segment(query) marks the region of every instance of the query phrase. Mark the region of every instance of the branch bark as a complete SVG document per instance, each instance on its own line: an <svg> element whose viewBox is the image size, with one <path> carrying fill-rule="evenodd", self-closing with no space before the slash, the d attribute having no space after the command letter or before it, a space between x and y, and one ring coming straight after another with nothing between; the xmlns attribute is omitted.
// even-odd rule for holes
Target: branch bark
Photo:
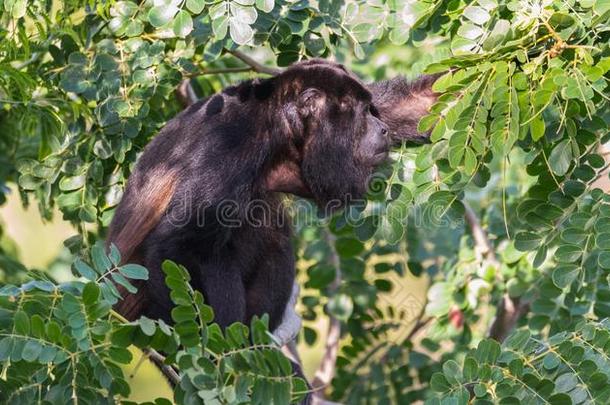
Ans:
<svg viewBox="0 0 610 405"><path fill-rule="evenodd" d="M271 75L276 75L282 72L282 69L263 65L241 51L237 50L229 51L232 55L239 59L252 68L255 72L260 73Z"/></svg>
<svg viewBox="0 0 610 405"><path fill-rule="evenodd" d="M164 363L165 357L153 349L143 349L143 351L149 358L160 370L165 377L171 385L173 387L177 386L180 382L180 377L178 373L171 366Z"/></svg>
<svg viewBox="0 0 610 405"><path fill-rule="evenodd" d="M523 302L518 298L513 298L506 292L502 298L495 317L489 330L488 336L502 343L514 327L519 319L529 310L529 304ZM475 253L477 257L482 263L486 262L498 268L500 267L500 263L497 259L494 249L485 230L483 229L477 216L469 205L465 204L465 219L471 231L475 244Z"/></svg>
<svg viewBox="0 0 610 405"><path fill-rule="evenodd" d="M337 318L329 314L329 325L323 358L315 374L312 383L312 387L316 394L317 401L313 402L320 404L324 400L323 391L331 382L334 376L341 332L341 323ZM324 229L325 239L331 250L330 261L335 270L335 278L329 287L330 293L336 292L340 285L342 276L340 266L340 259L334 248L335 237L328 231Z"/></svg>

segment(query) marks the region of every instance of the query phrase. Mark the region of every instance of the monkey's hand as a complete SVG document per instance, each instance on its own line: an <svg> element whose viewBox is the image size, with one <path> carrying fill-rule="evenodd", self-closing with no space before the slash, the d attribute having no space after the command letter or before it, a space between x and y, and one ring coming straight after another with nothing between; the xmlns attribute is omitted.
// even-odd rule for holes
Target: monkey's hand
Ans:
<svg viewBox="0 0 610 405"><path fill-rule="evenodd" d="M296 313L295 308L298 297L299 296L300 288L297 282L295 280L292 290L290 298L284 311L280 325L273 331L273 335L279 346L283 346L296 338L301 328L302 320L300 316Z"/></svg>

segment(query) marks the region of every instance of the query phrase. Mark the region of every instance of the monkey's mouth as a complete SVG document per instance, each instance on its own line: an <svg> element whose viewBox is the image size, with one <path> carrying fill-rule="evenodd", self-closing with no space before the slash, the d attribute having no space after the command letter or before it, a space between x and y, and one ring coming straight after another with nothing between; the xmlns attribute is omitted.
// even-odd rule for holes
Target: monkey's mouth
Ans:
<svg viewBox="0 0 610 405"><path fill-rule="evenodd" d="M377 165L383 162L387 159L389 155L389 151L384 151L376 154L372 157L371 162L372 165Z"/></svg>

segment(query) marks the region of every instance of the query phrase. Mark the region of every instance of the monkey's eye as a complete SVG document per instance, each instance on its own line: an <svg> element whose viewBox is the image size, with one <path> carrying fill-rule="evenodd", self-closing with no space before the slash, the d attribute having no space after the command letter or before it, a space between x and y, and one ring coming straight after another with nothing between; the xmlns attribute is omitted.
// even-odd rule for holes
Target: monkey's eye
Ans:
<svg viewBox="0 0 610 405"><path fill-rule="evenodd" d="M372 104L370 104L369 107L369 112L375 117L379 117L379 113L376 107Z"/></svg>

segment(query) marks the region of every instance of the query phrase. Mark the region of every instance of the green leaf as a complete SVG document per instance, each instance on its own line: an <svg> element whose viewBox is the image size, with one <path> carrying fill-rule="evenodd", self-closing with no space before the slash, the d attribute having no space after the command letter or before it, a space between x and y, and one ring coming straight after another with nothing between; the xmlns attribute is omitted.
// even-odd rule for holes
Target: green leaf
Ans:
<svg viewBox="0 0 610 405"><path fill-rule="evenodd" d="M22 352L22 356L23 360L30 362L34 362L42 352L42 345L35 340L28 340L25 345Z"/></svg>
<svg viewBox="0 0 610 405"><path fill-rule="evenodd" d="M129 293L133 294L137 292L137 288L130 283L126 278L119 273L115 271L111 273L111 278L118 284L125 288Z"/></svg>
<svg viewBox="0 0 610 405"><path fill-rule="evenodd" d="M553 283L558 287L562 289L568 287L575 281L579 274L580 270L578 266L574 265L565 265L557 268L553 271L552 276Z"/></svg>
<svg viewBox="0 0 610 405"><path fill-rule="evenodd" d="M85 175L78 175L80 176L65 177L60 180L59 184L59 188L63 191L69 191L79 189L85 185L86 177Z"/></svg>
<svg viewBox="0 0 610 405"><path fill-rule="evenodd" d="M560 375L555 381L555 390L561 393L566 393L570 391L575 388L578 384L578 380L577 376L570 372Z"/></svg>
<svg viewBox="0 0 610 405"><path fill-rule="evenodd" d="M515 242L514 244L516 249L522 251L529 251L537 249L542 241L542 237L537 234L529 232L519 232L515 237Z"/></svg>
<svg viewBox="0 0 610 405"><path fill-rule="evenodd" d="M562 141L554 147L549 157L549 164L553 172L557 175L562 176L566 174L572 162L573 157L572 154L572 149L571 145L570 140L567 139Z"/></svg>
<svg viewBox="0 0 610 405"><path fill-rule="evenodd" d="M230 34L231 38L235 43L239 45L243 45L247 43L252 39L253 35L253 31L249 24L242 22L236 18L231 17L229 20Z"/></svg>
<svg viewBox="0 0 610 405"><path fill-rule="evenodd" d="M452 168L456 168L460 166L462 162L463 156L464 158L465 149L464 145L457 145L455 146L450 148L448 158L449 156L449 161L450 165Z"/></svg>
<svg viewBox="0 0 610 405"><path fill-rule="evenodd" d="M39 188L44 182L44 180L42 179L37 178L31 175L23 175L19 177L19 185L22 189L27 190L35 190Z"/></svg>
<svg viewBox="0 0 610 405"><path fill-rule="evenodd" d="M555 353L551 352L549 352L544 356L543 361L543 365L545 369L550 370L551 370L557 367L560 363L560 359Z"/></svg>
<svg viewBox="0 0 610 405"><path fill-rule="evenodd" d="M222 16L212 21L212 29L215 35L218 40L225 38L228 31L228 24L229 18L226 16Z"/></svg>
<svg viewBox="0 0 610 405"><path fill-rule="evenodd" d="M477 160L475 152L470 148L467 147L465 150L464 159L464 166L466 174L471 175L475 173L477 166L478 161Z"/></svg>
<svg viewBox="0 0 610 405"><path fill-rule="evenodd" d="M112 268L112 264L105 252L105 248L101 242L97 242L91 249L91 257L95 269L99 274L103 274Z"/></svg>
<svg viewBox="0 0 610 405"><path fill-rule="evenodd" d="M582 249L578 246L572 245L564 245L559 247L555 253L556 261L563 263L573 263L579 260L583 253Z"/></svg>
<svg viewBox="0 0 610 405"><path fill-rule="evenodd" d="M248 6L243 6L236 3L231 3L230 6L231 16L232 14L231 20L235 20L247 25L253 24L256 20L258 15L257 11L254 7Z"/></svg>
<svg viewBox="0 0 610 405"><path fill-rule="evenodd" d="M148 280L148 270L144 267L140 265L136 264L127 264L119 267L119 272L124 276L130 279L144 280Z"/></svg>
<svg viewBox="0 0 610 405"><path fill-rule="evenodd" d="M340 256L345 257L349 257L354 256L360 253L364 248L363 243L356 239L343 237L337 239L335 245L337 252Z"/></svg>
<svg viewBox="0 0 610 405"><path fill-rule="evenodd" d="M81 259L77 258L74 263L74 267L80 276L81 276L89 280L93 281L97 279L98 275L90 266L83 261Z"/></svg>
<svg viewBox="0 0 610 405"><path fill-rule="evenodd" d="M475 359L469 356L464 359L463 376L465 381L474 381L477 377L478 365Z"/></svg>
<svg viewBox="0 0 610 405"><path fill-rule="evenodd" d="M487 22L491 17L489 13L483 8L478 6L468 5L464 10L463 15L470 20L476 24L481 25Z"/></svg>
<svg viewBox="0 0 610 405"><path fill-rule="evenodd" d="M112 156L113 152L112 148L110 144L106 139L102 138L97 141L94 145L93 152L94 150L95 155L101 158L102 159L107 159Z"/></svg>
<svg viewBox="0 0 610 405"><path fill-rule="evenodd" d="M610 252L608 251L604 251L599 254L598 259L598 263L601 268L608 270L610 270Z"/></svg>
<svg viewBox="0 0 610 405"><path fill-rule="evenodd" d="M442 365L443 372L447 381L453 384L459 384L462 380L462 372L461 368L456 361L452 360L448 360Z"/></svg>
<svg viewBox="0 0 610 405"><path fill-rule="evenodd" d="M176 36L183 38L190 34L193 29L193 22L191 17L189 13L181 9L176 16L173 23L173 31Z"/></svg>
<svg viewBox="0 0 610 405"><path fill-rule="evenodd" d="M483 49L487 51L491 51L503 42L507 36L511 27L511 24L508 20L501 19L496 22L492 31L487 38L483 43Z"/></svg>
<svg viewBox="0 0 610 405"><path fill-rule="evenodd" d="M478 26L471 23L463 23L458 29L457 34L465 38L470 40L474 40L482 36L485 32L485 30Z"/></svg>
<svg viewBox="0 0 610 405"><path fill-rule="evenodd" d="M448 382L445 377L442 373L434 373L430 381L430 385L433 391L443 393L448 391L451 389L451 385Z"/></svg>
<svg viewBox="0 0 610 405"><path fill-rule="evenodd" d="M155 334L156 328L154 321L146 317L142 316L138 321L140 328L145 335L148 336L152 336Z"/></svg>
<svg viewBox="0 0 610 405"><path fill-rule="evenodd" d="M90 282L85 285L82 294L83 303L88 306L92 305L96 302L100 295L100 290L96 283Z"/></svg>
<svg viewBox="0 0 610 405"><path fill-rule="evenodd" d="M200 14L203 10L205 6L205 0L187 0L186 2L186 6L190 12L196 15Z"/></svg>
<svg viewBox="0 0 610 405"><path fill-rule="evenodd" d="M113 265L117 266L119 265L121 261L121 257L120 253L118 249L114 243L110 243L110 251L108 256L111 261Z"/></svg>
<svg viewBox="0 0 610 405"><path fill-rule="evenodd" d="M148 20L153 26L158 28L163 26L169 23L174 17L179 9L172 3L168 3L170 4L165 4L151 8L148 14Z"/></svg>
<svg viewBox="0 0 610 405"><path fill-rule="evenodd" d="M475 352L475 359L480 363L490 364L494 364L501 353L501 349L499 343L494 340L490 339L483 339L479 344Z"/></svg>
<svg viewBox="0 0 610 405"><path fill-rule="evenodd" d="M11 3L8 0L5 4L6 9L10 11L11 11L12 16L14 19L18 19L23 17L26 15L27 7L27 0L14 0L13 4L12 2L12 7L8 5Z"/></svg>
<svg viewBox="0 0 610 405"><path fill-rule="evenodd" d="M266 13L268 13L272 11L275 5L275 1L273 0L256 0L256 7L260 10Z"/></svg>
<svg viewBox="0 0 610 405"><path fill-rule="evenodd" d="M480 398L485 396L486 394L487 396L487 387L486 385L481 383L477 383L474 387L474 392L476 396Z"/></svg>
<svg viewBox="0 0 610 405"><path fill-rule="evenodd" d="M545 132L545 123L541 116L539 115L538 115L530 121L530 129L531 135L533 140L536 141L540 139L544 136Z"/></svg>
<svg viewBox="0 0 610 405"><path fill-rule="evenodd" d="M596 0L594 6L593 4L593 9L595 13L596 14L600 16L601 16L610 11L610 0Z"/></svg>
<svg viewBox="0 0 610 405"><path fill-rule="evenodd" d="M610 232L602 232L604 233L599 233L596 237L595 242L596 240L596 244L600 249L609 250L610 250Z"/></svg>
<svg viewBox="0 0 610 405"><path fill-rule="evenodd" d="M14 328L17 333L24 335L28 335L30 328L30 323L28 315L24 311L20 310L16 311L13 317L14 324Z"/></svg>

